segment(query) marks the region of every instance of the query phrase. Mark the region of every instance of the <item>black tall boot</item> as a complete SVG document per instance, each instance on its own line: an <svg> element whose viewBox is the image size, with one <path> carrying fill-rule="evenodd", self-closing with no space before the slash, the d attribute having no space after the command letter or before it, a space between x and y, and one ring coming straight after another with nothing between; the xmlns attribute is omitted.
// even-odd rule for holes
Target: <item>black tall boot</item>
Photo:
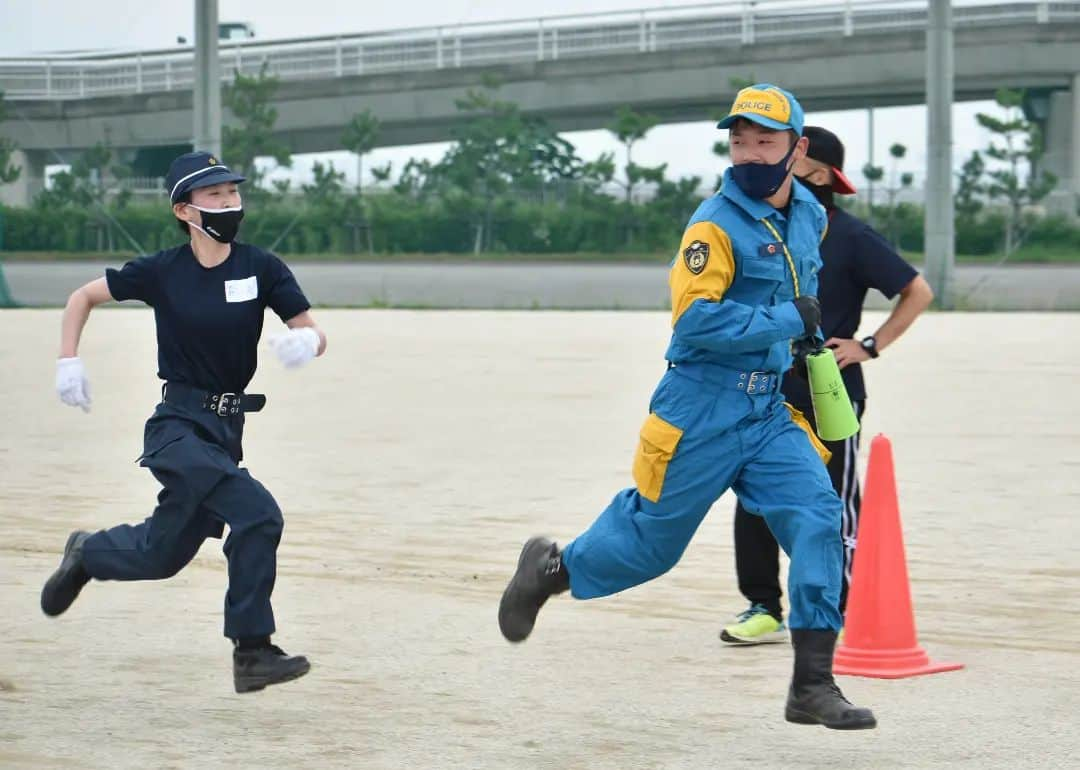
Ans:
<svg viewBox="0 0 1080 770"><path fill-rule="evenodd" d="M870 709L853 706L844 696L833 678L832 668L837 632L829 630L791 629L791 636L794 649L794 672L785 710L786 721L803 724L820 724L832 729L870 729L876 727L876 720Z"/></svg>
<svg viewBox="0 0 1080 770"><path fill-rule="evenodd" d="M550 596L566 591L569 587L569 576L562 562L561 553L555 543L543 537L533 537L526 542L520 554L516 572L505 590L500 602L498 617L501 632L508 641L519 642L527 638L533 629L539 610Z"/></svg>

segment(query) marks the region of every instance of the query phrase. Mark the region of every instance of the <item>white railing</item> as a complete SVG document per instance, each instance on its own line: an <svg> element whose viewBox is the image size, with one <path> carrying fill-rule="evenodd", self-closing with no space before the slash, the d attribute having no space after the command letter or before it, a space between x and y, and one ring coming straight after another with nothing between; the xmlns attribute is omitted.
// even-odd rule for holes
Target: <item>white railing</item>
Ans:
<svg viewBox="0 0 1080 770"><path fill-rule="evenodd" d="M231 82L234 71L253 76L265 63L270 73L285 81L317 80L393 72L420 71L523 62L538 62L705 47L749 45L753 43L857 36L926 29L927 0L744 0L732 2L425 28L268 42L222 42L220 49L222 80ZM10 100L64 100L116 95L190 90L193 86L193 52L191 47L149 51L0 58L0 90ZM984 0L954 2L954 23L960 28L1037 24L1080 23L1080 0L995 2Z"/></svg>
<svg viewBox="0 0 1080 770"><path fill-rule="evenodd" d="M113 185L116 190L127 190L137 195L158 194L165 195L164 177L124 177L124 178L113 180Z"/></svg>

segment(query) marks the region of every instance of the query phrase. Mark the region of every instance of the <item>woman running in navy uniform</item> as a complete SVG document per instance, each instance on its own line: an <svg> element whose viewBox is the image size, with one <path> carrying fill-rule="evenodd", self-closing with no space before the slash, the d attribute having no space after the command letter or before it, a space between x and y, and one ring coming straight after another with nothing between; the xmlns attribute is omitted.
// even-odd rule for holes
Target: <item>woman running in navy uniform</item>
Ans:
<svg viewBox="0 0 1080 770"><path fill-rule="evenodd" d="M44 613L55 617L67 610L89 580L151 580L172 577L192 559L207 537L221 537L226 523L230 531L224 545L230 579L224 609L224 634L234 642L233 667L236 692L249 692L305 675L311 666L304 656L290 656L270 642L275 626L270 599L276 576L276 552L283 528L282 513L268 490L240 466L245 413L261 410L266 397L244 392L257 367L257 350L267 306L287 324L289 331L269 341L285 367L299 367L325 352L326 338L309 313L310 306L288 267L274 254L234 240L244 213L237 184L245 180L206 152L192 152L175 159L165 180L174 215L191 242L134 260L73 292L64 310L56 386L63 403L89 411L90 395L84 367L77 353L81 333L92 308L108 301L139 300L154 308L162 398L145 427L142 463L162 485L155 510L143 523L95 532L75 531L68 537L60 567L46 582L40 598Z"/></svg>

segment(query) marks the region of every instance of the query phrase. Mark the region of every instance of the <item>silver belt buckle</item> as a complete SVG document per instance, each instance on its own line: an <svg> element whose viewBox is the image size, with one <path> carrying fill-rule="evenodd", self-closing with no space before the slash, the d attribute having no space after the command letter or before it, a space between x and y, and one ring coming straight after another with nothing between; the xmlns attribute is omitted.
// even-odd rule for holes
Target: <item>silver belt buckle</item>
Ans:
<svg viewBox="0 0 1080 770"><path fill-rule="evenodd" d="M767 372L759 371L750 372L746 392L749 394L769 392L770 378L774 376Z"/></svg>
<svg viewBox="0 0 1080 770"><path fill-rule="evenodd" d="M228 416L229 412L228 404L230 397L235 397L236 393L223 393L212 398L212 404L215 399L217 400L217 405L214 411L216 412L219 417L223 417Z"/></svg>

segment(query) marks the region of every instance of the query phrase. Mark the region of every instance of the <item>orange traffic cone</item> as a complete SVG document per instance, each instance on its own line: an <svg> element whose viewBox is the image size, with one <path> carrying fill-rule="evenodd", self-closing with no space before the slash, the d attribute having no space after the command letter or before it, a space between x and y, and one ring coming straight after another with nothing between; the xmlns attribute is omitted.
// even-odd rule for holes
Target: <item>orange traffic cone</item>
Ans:
<svg viewBox="0 0 1080 770"><path fill-rule="evenodd" d="M878 434L872 441L852 572L843 637L834 657L834 673L881 678L897 678L960 669L963 663L934 663L918 644L908 578L896 487L891 444L884 435Z"/></svg>

